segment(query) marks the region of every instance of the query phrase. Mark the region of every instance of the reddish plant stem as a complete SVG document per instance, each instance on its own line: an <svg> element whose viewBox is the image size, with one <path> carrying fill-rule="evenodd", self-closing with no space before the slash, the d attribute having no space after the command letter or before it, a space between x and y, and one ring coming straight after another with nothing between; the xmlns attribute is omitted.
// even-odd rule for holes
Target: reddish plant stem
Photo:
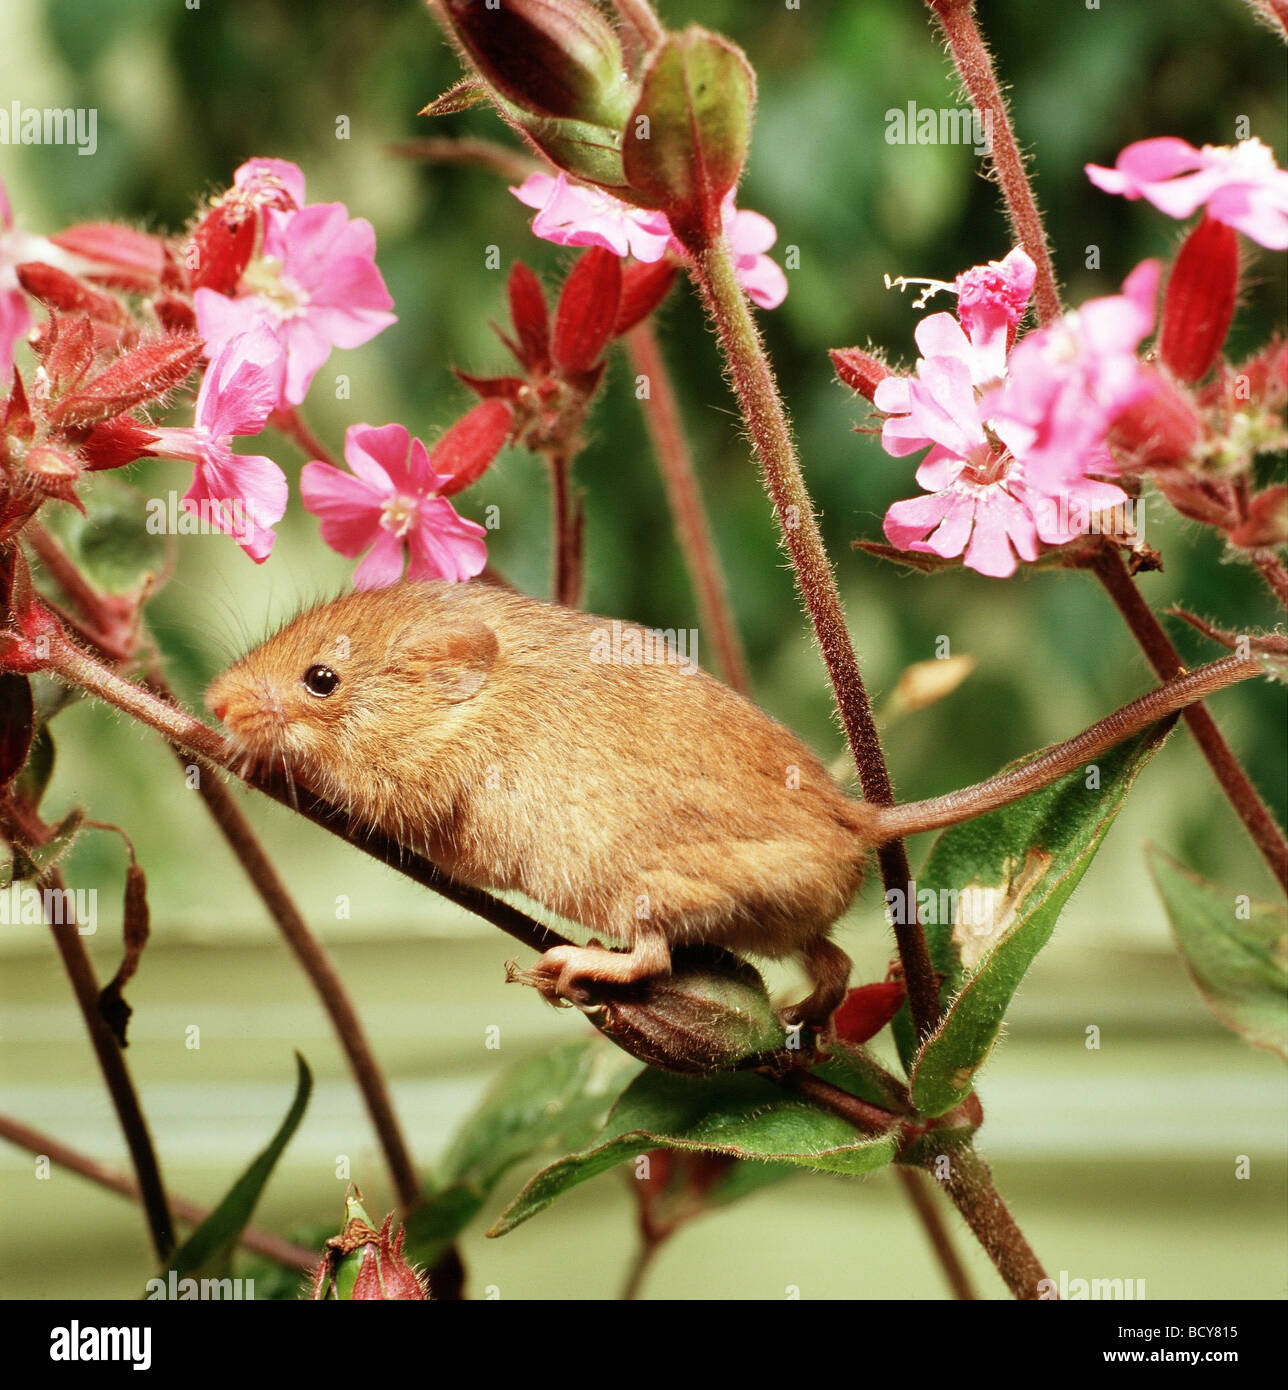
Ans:
<svg viewBox="0 0 1288 1390"><path fill-rule="evenodd" d="M893 1112L863 1100L849 1092L805 1071L787 1072L783 1080L787 1087L854 1126L860 1132L870 1136L889 1133L902 1117Z"/></svg>
<svg viewBox="0 0 1288 1390"><path fill-rule="evenodd" d="M1288 573L1278 558L1271 551L1262 550L1253 553L1253 563L1282 607L1288 608Z"/></svg>
<svg viewBox="0 0 1288 1390"><path fill-rule="evenodd" d="M1044 1292L1041 1286L1046 1280L1048 1297L1052 1296L1044 1269L996 1189L989 1169L971 1145L952 1148L947 1157L948 1177L941 1180L943 1187L989 1256L1015 1298L1023 1300L1038 1300Z"/></svg>
<svg viewBox="0 0 1288 1390"><path fill-rule="evenodd" d="M645 377L649 384L649 393L640 406L656 456L677 535L693 581L703 625L714 639L721 674L729 685L745 695L750 693L750 682L743 650L728 602L726 586L669 372L650 321L646 320L626 334L626 345L636 375Z"/></svg>
<svg viewBox="0 0 1288 1390"><path fill-rule="evenodd" d="M1284 890L1288 893L1288 841L1239 763L1208 711L1201 705L1191 705L1182 715L1235 811ZM1174 646L1135 584L1117 550L1106 545L1093 552L1087 563L1105 588L1157 674L1168 681L1184 669Z"/></svg>
<svg viewBox="0 0 1288 1390"><path fill-rule="evenodd" d="M707 247L693 248L692 269L714 323L732 380L795 571L799 590L812 621L833 688L865 798L876 806L893 805L893 791L869 701L846 625L835 581L795 452L787 418L762 341L734 272L727 245L719 239ZM919 1036L928 1036L937 1024L939 1013L938 989L921 925L915 912L893 927L908 989L910 1011ZM904 842L891 840L876 851L885 889L906 896L911 876Z"/></svg>
<svg viewBox="0 0 1288 1390"><path fill-rule="evenodd" d="M1034 304L1040 324L1061 316L1061 304L1043 223L989 53L974 19L974 0L926 0L945 38L962 82L976 110L983 116L988 134L989 159L1001 187L1015 235L1038 269L1034 289Z"/></svg>
<svg viewBox="0 0 1288 1390"><path fill-rule="evenodd" d="M90 1157L52 1137L7 1116L0 1115L0 1137L37 1156L43 1156L98 1185L135 1201L140 1199L140 1187L135 1179ZM284 1266L312 1274L321 1258L320 1254L248 1225L240 1234L239 1243L249 1250ZM192 1226L199 1226L210 1214L211 1209L172 1194L170 1204L176 1217Z"/></svg>
<svg viewBox="0 0 1288 1390"><path fill-rule="evenodd" d="M268 423L296 443L309 459L325 462L334 467L340 467L335 457L313 432L296 407L286 407L273 412Z"/></svg>
<svg viewBox="0 0 1288 1390"><path fill-rule="evenodd" d="M574 502L571 492L571 453L565 449L554 449L547 454L551 479L553 570L552 588L554 601L574 609L579 604L581 589L582 547L584 520L579 502Z"/></svg>
<svg viewBox="0 0 1288 1390"><path fill-rule="evenodd" d="M50 915L46 906L46 920L91 1039L91 1043L129 1149L154 1250L163 1267L174 1250L174 1224L159 1165L145 1117L119 1043L99 1009L100 986L77 925L69 910ZM0 804L0 828L11 842L31 848L49 839L49 828L35 816L7 799ZM55 865L39 878L37 888L56 892L62 905L69 902L63 877Z"/></svg>
<svg viewBox="0 0 1288 1390"><path fill-rule="evenodd" d="M919 1171L896 1163L893 1169L925 1230L954 1298L961 1301L975 1301L978 1297L969 1275L955 1247L951 1234L944 1223L938 1206L925 1185L925 1181Z"/></svg>
<svg viewBox="0 0 1288 1390"><path fill-rule="evenodd" d="M467 137L433 137L397 143L387 146L390 153L431 163L468 166L487 170L515 183L521 183L532 173L551 166L529 154L486 139Z"/></svg>

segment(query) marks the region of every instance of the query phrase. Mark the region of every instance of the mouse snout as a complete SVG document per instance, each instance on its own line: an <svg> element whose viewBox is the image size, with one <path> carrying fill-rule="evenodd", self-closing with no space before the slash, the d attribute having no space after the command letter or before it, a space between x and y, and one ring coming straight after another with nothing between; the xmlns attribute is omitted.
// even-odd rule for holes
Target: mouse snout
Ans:
<svg viewBox="0 0 1288 1390"><path fill-rule="evenodd" d="M210 712L233 734L248 736L271 734L282 722L280 700L276 692L265 682L255 681L245 683L219 680L208 690L205 703Z"/></svg>

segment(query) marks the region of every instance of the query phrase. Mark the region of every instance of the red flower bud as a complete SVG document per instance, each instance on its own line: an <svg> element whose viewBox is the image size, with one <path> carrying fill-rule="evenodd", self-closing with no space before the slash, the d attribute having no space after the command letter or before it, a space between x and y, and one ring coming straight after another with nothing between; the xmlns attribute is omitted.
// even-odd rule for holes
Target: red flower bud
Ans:
<svg viewBox="0 0 1288 1390"><path fill-rule="evenodd" d="M441 438L430 454L430 466L437 473L451 480L440 489L441 495L450 496L470 485L484 472L509 437L513 421L513 410L504 400L489 399L474 407Z"/></svg>
<svg viewBox="0 0 1288 1390"><path fill-rule="evenodd" d="M1254 549L1277 547L1288 543L1288 486L1274 486L1252 498L1245 521L1229 533L1229 542L1239 548Z"/></svg>
<svg viewBox="0 0 1288 1390"><path fill-rule="evenodd" d="M1109 438L1122 466L1129 470L1166 468L1184 465L1191 458L1203 435L1202 420L1190 397L1154 372L1153 390L1118 414L1111 428Z"/></svg>
<svg viewBox="0 0 1288 1390"><path fill-rule="evenodd" d="M906 985L902 979L867 984L850 989L833 1019L833 1028L838 1039L854 1044L861 1044L868 1041L888 1025L898 1012L906 996Z"/></svg>
<svg viewBox="0 0 1288 1390"><path fill-rule="evenodd" d="M190 288L209 288L221 294L232 295L254 252L262 214L252 200L230 194L214 204L194 229L184 250L184 262L188 268Z"/></svg>
<svg viewBox="0 0 1288 1390"><path fill-rule="evenodd" d="M614 338L621 336L650 316L668 294L679 272L679 267L666 256L655 262L648 263L630 262L623 268L621 298L613 331Z"/></svg>
<svg viewBox="0 0 1288 1390"><path fill-rule="evenodd" d="M74 500L74 486L81 473L81 466L74 453L48 443L34 445L28 449L23 459L23 468L33 485L46 495L66 501Z"/></svg>
<svg viewBox="0 0 1288 1390"><path fill-rule="evenodd" d="M28 262L18 266L15 272L20 283L25 290L52 311L86 314L92 319L113 325L126 325L129 321L129 316L119 302L108 294L95 290L63 270L42 262Z"/></svg>
<svg viewBox="0 0 1288 1390"><path fill-rule="evenodd" d="M115 288L143 292L155 288L159 283L165 255L162 239L117 224L107 223L87 223L76 225L48 238L64 250L95 264L93 269L86 271L86 277Z"/></svg>
<svg viewBox="0 0 1288 1390"><path fill-rule="evenodd" d="M94 424L158 399L185 380L200 360L202 340L188 336L166 335L123 353L103 371L72 394L64 395L50 410L49 417L52 423L65 426L80 426Z"/></svg>
<svg viewBox="0 0 1288 1390"><path fill-rule="evenodd" d="M1183 244L1173 266L1165 294L1158 343L1160 361L1181 381L1191 383L1201 380L1215 363L1226 337L1234 311L1238 278L1238 244L1234 228L1205 215Z"/></svg>
<svg viewBox="0 0 1288 1390"><path fill-rule="evenodd" d="M879 383L891 374L890 369L873 356L857 348L830 349L829 354L839 379L871 402Z"/></svg>
<svg viewBox="0 0 1288 1390"><path fill-rule="evenodd" d="M552 350L553 359L565 377L589 371L596 364L612 336L617 319L621 297L622 279L619 258L603 248L593 247L584 253L565 282L558 304Z"/></svg>
<svg viewBox="0 0 1288 1390"><path fill-rule="evenodd" d="M94 332L90 319L84 316L69 318L55 315L51 317L37 346L52 392L59 393L73 389L84 377L94 360L95 354Z"/></svg>
<svg viewBox="0 0 1288 1390"><path fill-rule="evenodd" d="M549 370L550 333L548 309L544 292L536 275L523 262L515 262L509 278L508 291L511 316L518 338L519 351L516 355L527 370L533 373L543 373Z"/></svg>
<svg viewBox="0 0 1288 1390"><path fill-rule="evenodd" d="M100 471L123 466L151 454L151 447L158 437L137 421L125 414L94 425L80 447L87 470Z"/></svg>

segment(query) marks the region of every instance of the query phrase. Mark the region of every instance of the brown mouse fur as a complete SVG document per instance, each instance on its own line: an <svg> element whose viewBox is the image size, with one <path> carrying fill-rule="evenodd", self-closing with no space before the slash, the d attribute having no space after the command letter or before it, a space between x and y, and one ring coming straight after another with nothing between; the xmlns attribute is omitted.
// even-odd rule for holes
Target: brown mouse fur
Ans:
<svg viewBox="0 0 1288 1390"><path fill-rule="evenodd" d="M252 762L284 766L302 784L472 885L515 890L629 948L624 953L595 946L554 948L537 963L555 993L575 994L578 980L626 982L667 972L673 945L702 942L768 957L798 956L814 988L790 1013L795 1019L823 1023L844 996L851 962L827 937L859 887L868 843L865 807L845 796L816 757L792 733L709 675L677 665L595 660L610 622L483 584L406 583L347 595L302 614L216 679L206 702ZM303 676L318 665L340 677L330 695L310 694Z"/></svg>

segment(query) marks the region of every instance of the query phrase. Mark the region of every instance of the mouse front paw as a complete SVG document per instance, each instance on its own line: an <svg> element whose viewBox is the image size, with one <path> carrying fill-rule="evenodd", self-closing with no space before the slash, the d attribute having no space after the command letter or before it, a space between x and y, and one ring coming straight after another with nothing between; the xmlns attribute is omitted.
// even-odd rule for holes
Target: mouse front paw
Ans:
<svg viewBox="0 0 1288 1390"><path fill-rule="evenodd" d="M529 969L521 968L514 959L506 963L507 981L525 984L535 988L547 1001L556 1007L567 1007L571 1004L585 1005L590 999L589 992L578 983L578 947L563 946L550 949Z"/></svg>

